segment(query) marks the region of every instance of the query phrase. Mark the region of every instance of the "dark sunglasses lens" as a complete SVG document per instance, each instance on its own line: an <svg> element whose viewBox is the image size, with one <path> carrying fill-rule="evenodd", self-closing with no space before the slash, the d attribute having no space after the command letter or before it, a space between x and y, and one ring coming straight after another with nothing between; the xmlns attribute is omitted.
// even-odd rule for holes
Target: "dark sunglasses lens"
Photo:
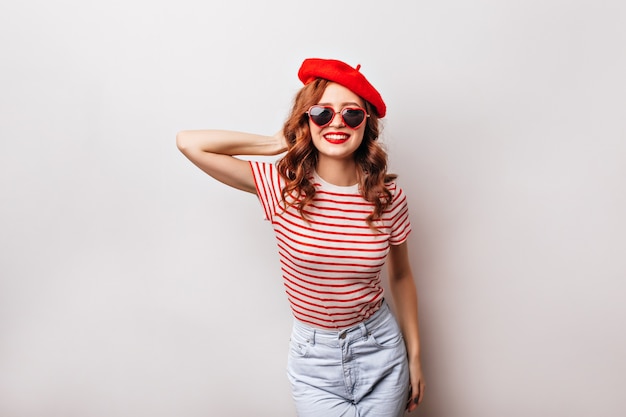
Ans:
<svg viewBox="0 0 626 417"><path fill-rule="evenodd" d="M319 126L323 126L331 122L332 118L333 118L334 114L330 109L323 107L318 106L314 106L309 110L309 115L313 122Z"/></svg>
<svg viewBox="0 0 626 417"><path fill-rule="evenodd" d="M365 112L361 109L344 109L342 112L342 117L346 125L352 128L359 126L363 121L365 117Z"/></svg>

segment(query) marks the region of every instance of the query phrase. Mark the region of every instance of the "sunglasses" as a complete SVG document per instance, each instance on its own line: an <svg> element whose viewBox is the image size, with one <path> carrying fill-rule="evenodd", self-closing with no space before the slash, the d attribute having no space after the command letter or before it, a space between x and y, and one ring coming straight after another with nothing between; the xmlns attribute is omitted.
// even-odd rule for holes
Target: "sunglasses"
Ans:
<svg viewBox="0 0 626 417"><path fill-rule="evenodd" d="M364 109L357 107L349 107L343 108L340 112L336 112L332 107L326 106L315 105L310 107L306 113L314 124L321 128L329 125L332 121L337 113L340 114L343 123L348 127L352 129L356 129L360 127L365 120L369 116Z"/></svg>

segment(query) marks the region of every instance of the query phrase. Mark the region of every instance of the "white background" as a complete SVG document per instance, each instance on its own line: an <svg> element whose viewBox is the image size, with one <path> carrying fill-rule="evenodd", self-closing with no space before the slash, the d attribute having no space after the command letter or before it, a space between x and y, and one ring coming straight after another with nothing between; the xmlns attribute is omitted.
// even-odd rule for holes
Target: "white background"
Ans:
<svg viewBox="0 0 626 417"><path fill-rule="evenodd" d="M175 133L182 129L221 128L272 134L280 128L300 83L295 75L304 57L338 58L360 68L389 104L383 139L390 153L391 166L408 195L414 231L409 241L419 294L427 395L417 414L430 417L623 416L626 337L626 215L626 3L617 0L340 1L295 1L25 0L0 3L0 413L4 417L107 417L292 416L294 412L284 370L291 319L281 282L273 234L255 197L218 184L189 163L175 148Z"/></svg>

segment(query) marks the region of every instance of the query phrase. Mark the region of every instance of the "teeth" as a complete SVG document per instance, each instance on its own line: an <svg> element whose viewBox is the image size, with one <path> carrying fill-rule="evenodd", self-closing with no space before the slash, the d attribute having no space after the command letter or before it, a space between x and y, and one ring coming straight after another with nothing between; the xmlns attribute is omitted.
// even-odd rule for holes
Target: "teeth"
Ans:
<svg viewBox="0 0 626 417"><path fill-rule="evenodd" d="M339 140L346 139L350 136L346 135L338 134L329 134L324 136L326 137L326 138L335 140Z"/></svg>

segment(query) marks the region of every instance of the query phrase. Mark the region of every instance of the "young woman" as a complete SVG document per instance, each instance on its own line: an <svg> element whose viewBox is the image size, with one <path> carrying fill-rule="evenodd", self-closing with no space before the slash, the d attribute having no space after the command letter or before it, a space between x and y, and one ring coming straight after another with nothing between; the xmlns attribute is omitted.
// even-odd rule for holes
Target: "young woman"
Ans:
<svg viewBox="0 0 626 417"><path fill-rule="evenodd" d="M288 361L288 373L298 416L356 416L397 417L416 408L422 400L425 386L421 368L416 290L409 260L407 242L410 226L405 194L387 171L387 155L378 142L379 120L386 114L386 106L380 95L359 70L340 61L314 58L304 60L298 75L304 86L296 96L291 114L280 132L272 136L218 130L184 131L177 134L177 146L192 162L212 177L228 185L257 195L267 220L271 221L276 235L284 285L294 318ZM393 316L383 296L380 273L386 260L390 291L395 303L397 319ZM276 155L287 152L276 164L240 160L236 155Z"/></svg>

